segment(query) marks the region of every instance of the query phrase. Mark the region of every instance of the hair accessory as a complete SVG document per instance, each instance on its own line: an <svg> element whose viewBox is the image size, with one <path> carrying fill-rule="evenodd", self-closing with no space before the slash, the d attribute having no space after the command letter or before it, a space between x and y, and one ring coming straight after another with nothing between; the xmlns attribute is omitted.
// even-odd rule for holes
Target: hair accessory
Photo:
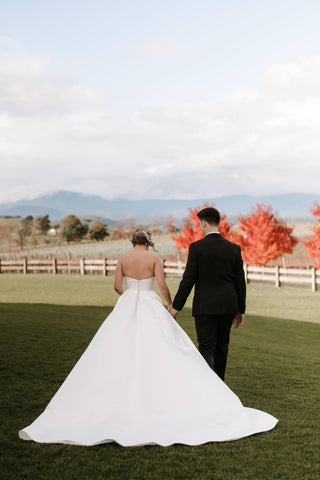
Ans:
<svg viewBox="0 0 320 480"><path fill-rule="evenodd" d="M144 230L141 231L143 232L145 236L148 241L149 243L150 241L149 237L146 231Z"/></svg>

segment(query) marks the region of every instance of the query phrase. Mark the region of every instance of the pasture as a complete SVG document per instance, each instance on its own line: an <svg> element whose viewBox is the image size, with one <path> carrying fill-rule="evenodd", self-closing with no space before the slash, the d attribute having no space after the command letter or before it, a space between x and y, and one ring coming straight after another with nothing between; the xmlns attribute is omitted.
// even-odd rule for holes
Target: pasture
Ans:
<svg viewBox="0 0 320 480"><path fill-rule="evenodd" d="M262 409L276 416L280 421L274 430L232 442L215 443L193 446L178 444L168 446L122 447L115 443L88 447L54 444L40 444L20 440L17 435L19 429L31 423L42 411L82 353L112 308L117 298L111 277L87 276L14 275L4 274L0 276L1 365L2 431L1 437L2 471L5 479L124 480L275 480L316 480L320 477L319 456L319 382L320 294L298 287L284 287L280 289L268 285L252 284L248 286L248 312L244 326L238 330L232 330L226 382L246 406ZM177 319L196 345L196 335L189 302ZM171 291L176 292L179 279L168 279Z"/></svg>
<svg viewBox="0 0 320 480"><path fill-rule="evenodd" d="M132 248L131 244L128 238L116 239L109 237L102 241L90 241L87 235L80 241L70 243L63 241L59 235L55 236L37 234L31 238L30 236L24 239L24 246L22 250L19 244L17 232L21 219L14 218L8 219L0 217L0 226L9 228L9 234L4 232L0 237L0 260L20 259L27 258L28 260L35 259L42 259L55 258L59 259L66 258L74 259L81 258L117 258L122 254L128 251ZM314 223L310 222L287 223L294 229L294 233L300 242L296 245L292 254L285 254L275 260L269 261L268 266L279 266L304 268L313 265L313 261L309 256L304 245L300 241L313 234L312 229ZM157 252L163 259L177 261L178 259L185 260L184 252L179 251L175 243L172 239L172 234L162 232L158 234L154 234L153 238ZM160 231L164 229L164 226L158 225Z"/></svg>

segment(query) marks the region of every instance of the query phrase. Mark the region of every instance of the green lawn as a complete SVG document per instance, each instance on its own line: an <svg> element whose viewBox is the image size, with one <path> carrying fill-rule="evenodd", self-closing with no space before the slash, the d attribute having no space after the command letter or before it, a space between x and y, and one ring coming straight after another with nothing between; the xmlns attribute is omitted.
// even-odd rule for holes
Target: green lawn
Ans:
<svg viewBox="0 0 320 480"><path fill-rule="evenodd" d="M124 480L169 480L173 479L208 480L320 480L319 454L319 353L320 325L316 324L320 293L313 293L301 288L278 289L253 284L249 286L248 311L245 324L241 329L232 331L226 382L239 396L245 405L267 411L281 420L274 430L232 442L210 443L192 447L178 444L168 447L153 446L135 447L122 447L115 443L88 447L53 444L40 444L20 440L17 435L19 429L31 423L43 410L112 308L116 297L112 289L112 278L38 275L0 275L1 381L1 430L2 474L5 479ZM196 337L190 309L186 308L177 319L195 343ZM169 280L170 288L175 291L178 280Z"/></svg>
<svg viewBox="0 0 320 480"><path fill-rule="evenodd" d="M113 306L118 297L113 288L113 276L105 277L94 275L81 276L77 275L71 275L30 274L26 276L17 274L0 274L0 302L18 303L36 303L68 305L76 305ZM314 292L302 286L289 286L277 288L267 283L249 283L248 288L248 307L247 312L252 315L281 318L320 323L320 291ZM179 282L178 278L171 277L167 279L172 295L176 292ZM190 296L185 307L191 307L192 297Z"/></svg>

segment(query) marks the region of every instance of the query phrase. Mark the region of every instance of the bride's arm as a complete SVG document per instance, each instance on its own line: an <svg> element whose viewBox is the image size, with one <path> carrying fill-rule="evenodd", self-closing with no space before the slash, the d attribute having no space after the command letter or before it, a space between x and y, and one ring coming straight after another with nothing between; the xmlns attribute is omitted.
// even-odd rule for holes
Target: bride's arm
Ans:
<svg viewBox="0 0 320 480"><path fill-rule="evenodd" d="M122 294L124 290L123 290L122 286L123 282L123 274L122 269L121 256L118 260L116 267L115 273L114 288L116 292L120 295Z"/></svg>
<svg viewBox="0 0 320 480"><path fill-rule="evenodd" d="M172 306L172 301L170 292L165 280L162 262L160 257L157 257L157 258L155 262L155 277L161 293L168 305L168 306Z"/></svg>

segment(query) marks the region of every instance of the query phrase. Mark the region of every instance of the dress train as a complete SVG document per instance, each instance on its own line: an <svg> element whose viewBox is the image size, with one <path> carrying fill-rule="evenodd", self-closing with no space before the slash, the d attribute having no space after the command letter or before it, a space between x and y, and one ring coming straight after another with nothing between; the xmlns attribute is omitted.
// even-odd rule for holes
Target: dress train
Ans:
<svg viewBox="0 0 320 480"><path fill-rule="evenodd" d="M239 399L208 365L189 337L163 306L160 298L153 290L154 277L141 280L125 277L127 288L119 298L113 310L101 325L86 349L42 413L28 426L19 431L19 437L24 440L32 440L43 443L61 443L88 446L115 441L123 446L140 446L150 444L168 446L177 443L189 445L197 445L212 441L234 440L274 428L278 420L270 414L255 409L244 407Z"/></svg>

